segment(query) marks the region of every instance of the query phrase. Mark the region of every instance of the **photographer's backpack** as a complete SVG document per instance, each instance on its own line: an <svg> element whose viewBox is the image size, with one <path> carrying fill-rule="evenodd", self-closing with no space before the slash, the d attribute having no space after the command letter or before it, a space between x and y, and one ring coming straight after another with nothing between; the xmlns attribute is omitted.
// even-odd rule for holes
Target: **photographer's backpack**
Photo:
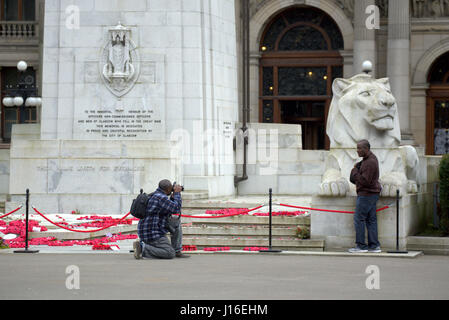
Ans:
<svg viewBox="0 0 449 320"><path fill-rule="evenodd" d="M148 194L144 193L142 188L139 195L133 200L130 211L131 215L139 219L141 219L145 218L147 205L149 199L153 194L154 193Z"/></svg>

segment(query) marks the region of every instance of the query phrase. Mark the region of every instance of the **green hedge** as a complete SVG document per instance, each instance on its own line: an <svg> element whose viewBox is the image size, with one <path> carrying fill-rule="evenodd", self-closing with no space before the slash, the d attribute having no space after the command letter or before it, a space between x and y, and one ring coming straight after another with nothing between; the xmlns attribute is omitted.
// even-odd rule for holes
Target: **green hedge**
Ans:
<svg viewBox="0 0 449 320"><path fill-rule="evenodd" d="M447 235L449 235L449 154L444 155L439 166L439 178L440 184L439 193L441 213L440 220L440 229Z"/></svg>

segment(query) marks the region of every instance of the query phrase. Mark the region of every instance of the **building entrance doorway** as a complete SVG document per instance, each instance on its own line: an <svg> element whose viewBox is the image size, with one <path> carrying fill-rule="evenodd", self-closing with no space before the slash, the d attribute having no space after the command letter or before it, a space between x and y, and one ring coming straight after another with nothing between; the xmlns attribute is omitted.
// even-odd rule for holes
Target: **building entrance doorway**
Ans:
<svg viewBox="0 0 449 320"><path fill-rule="evenodd" d="M301 124L302 128L303 149L329 149L329 140L325 132L328 111L332 97L332 83L335 78L343 76L343 60L339 52L343 47L343 37L336 23L324 12L315 8L304 6L295 6L283 11L274 17L268 24L263 34L260 46L261 56L260 62L259 117L259 122Z"/></svg>
<svg viewBox="0 0 449 320"><path fill-rule="evenodd" d="M303 149L325 149L325 119L326 101L288 100L280 100L281 118L282 123L295 124L300 124L302 127L302 145Z"/></svg>
<svg viewBox="0 0 449 320"><path fill-rule="evenodd" d="M430 84L427 94L426 129L426 154L433 155L438 155L449 154L449 52L439 57L434 63L431 68L428 76L428 80Z"/></svg>

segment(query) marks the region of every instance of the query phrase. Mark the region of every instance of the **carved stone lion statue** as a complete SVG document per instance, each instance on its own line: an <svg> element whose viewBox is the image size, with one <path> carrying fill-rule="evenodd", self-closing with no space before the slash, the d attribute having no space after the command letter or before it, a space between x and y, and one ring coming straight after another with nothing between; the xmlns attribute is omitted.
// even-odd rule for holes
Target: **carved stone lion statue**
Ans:
<svg viewBox="0 0 449 320"><path fill-rule="evenodd" d="M394 97L391 92L388 78L376 79L367 74L360 74L348 79L336 78L333 83L333 97L330 108L327 123L327 131L330 141L330 151L326 162L326 166L320 187L320 194L328 196L344 196L348 194L355 195L355 186L349 182L350 172L356 162L360 161L356 151L356 145L359 140L366 139L370 142L371 150L379 160L380 180L382 187L381 196L395 196L398 188L401 195L407 192L417 192L417 184L418 154L413 146L400 146L401 139L397 105Z"/></svg>

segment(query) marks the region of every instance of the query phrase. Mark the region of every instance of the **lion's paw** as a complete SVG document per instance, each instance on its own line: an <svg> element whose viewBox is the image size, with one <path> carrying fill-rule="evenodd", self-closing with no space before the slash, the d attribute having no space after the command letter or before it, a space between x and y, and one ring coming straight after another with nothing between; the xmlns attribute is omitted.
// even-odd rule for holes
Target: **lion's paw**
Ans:
<svg viewBox="0 0 449 320"><path fill-rule="evenodd" d="M385 197L395 197L396 195L397 190L400 190L400 188L397 184L383 183L381 181L381 185L382 189L380 195L380 196Z"/></svg>
<svg viewBox="0 0 449 320"><path fill-rule="evenodd" d="M407 186L407 180L404 173L396 172L388 172L387 174L383 175L381 179L379 179L382 188L380 196L387 197L395 197L398 189L401 197L406 192Z"/></svg>
<svg viewBox="0 0 449 320"><path fill-rule="evenodd" d="M412 180L408 180L407 183L407 192L410 193L417 193L418 191L418 187L416 181Z"/></svg>
<svg viewBox="0 0 449 320"><path fill-rule="evenodd" d="M328 181L321 183L320 188L320 195L329 196L345 196L349 190L349 184L345 178L342 177L334 181Z"/></svg>

